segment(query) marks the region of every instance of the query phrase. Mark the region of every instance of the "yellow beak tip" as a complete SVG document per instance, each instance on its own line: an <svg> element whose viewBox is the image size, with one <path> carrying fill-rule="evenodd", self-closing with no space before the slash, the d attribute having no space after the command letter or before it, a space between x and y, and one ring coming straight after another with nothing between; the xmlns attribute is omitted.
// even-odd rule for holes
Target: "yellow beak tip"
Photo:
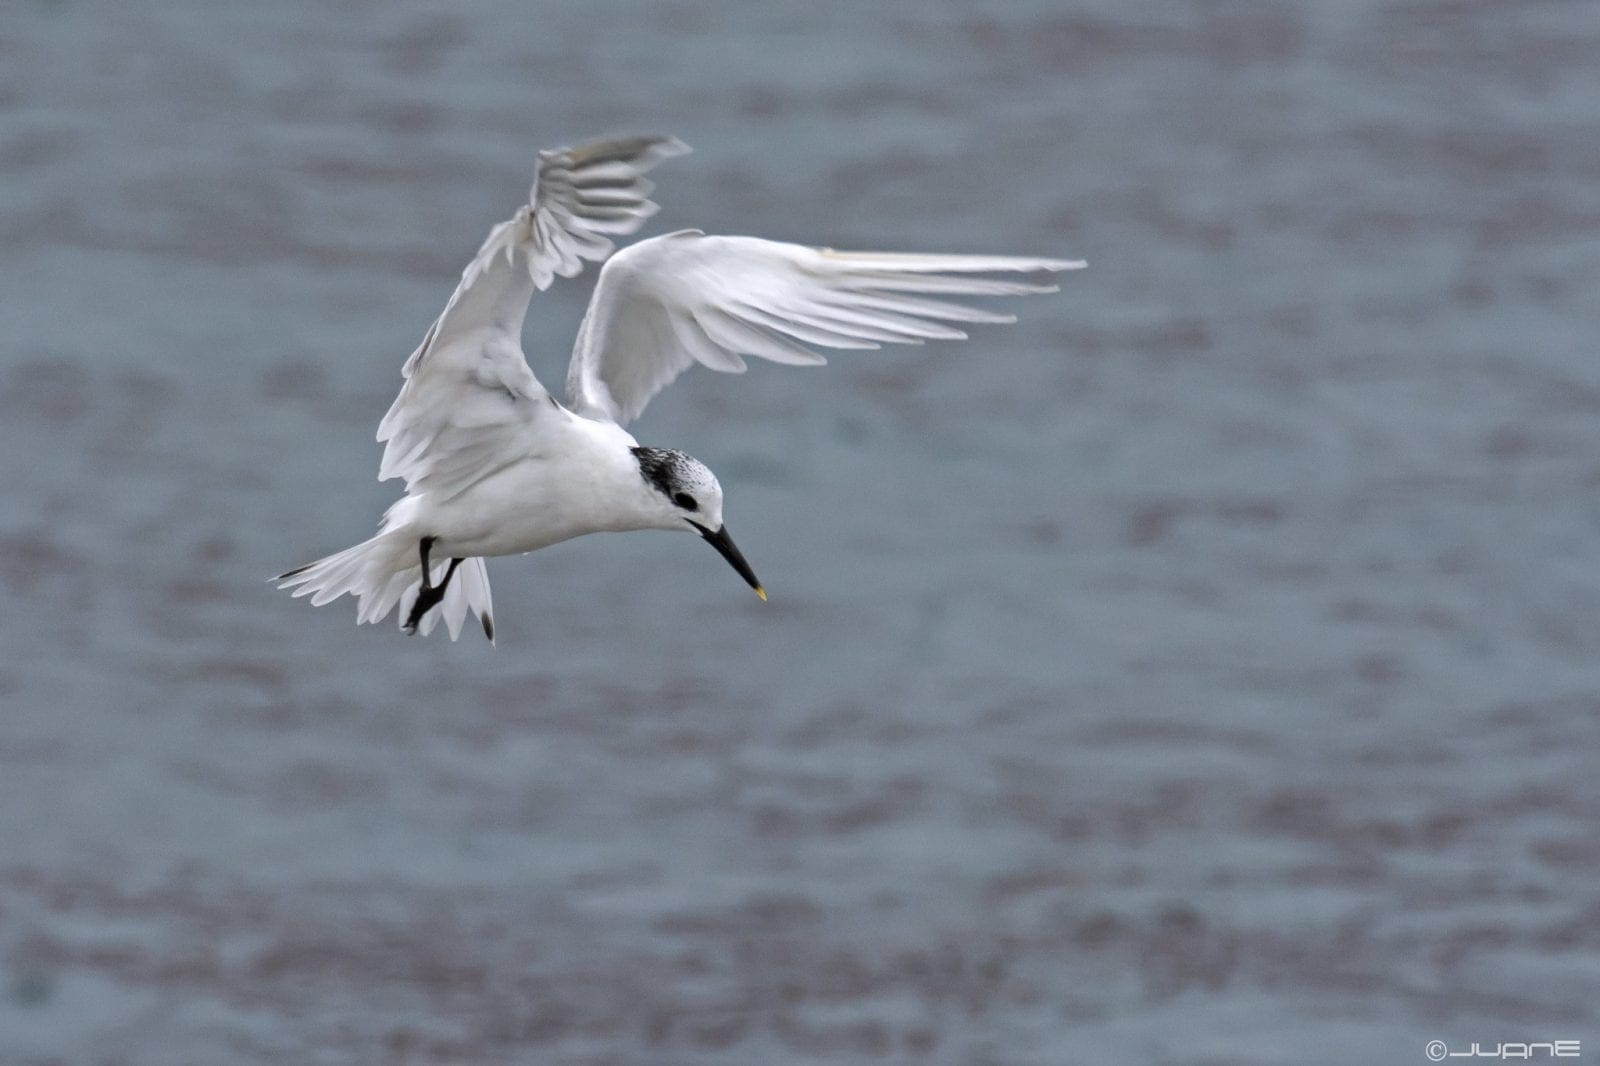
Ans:
<svg viewBox="0 0 1600 1066"><path fill-rule="evenodd" d="M763 602L767 602L767 594L762 586L757 586L754 590L756 594Z"/></svg>

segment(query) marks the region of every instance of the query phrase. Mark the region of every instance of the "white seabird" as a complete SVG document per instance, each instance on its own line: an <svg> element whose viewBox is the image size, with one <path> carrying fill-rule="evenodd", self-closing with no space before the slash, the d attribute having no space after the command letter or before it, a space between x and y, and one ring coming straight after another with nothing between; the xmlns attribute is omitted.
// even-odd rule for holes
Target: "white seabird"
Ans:
<svg viewBox="0 0 1600 1066"><path fill-rule="evenodd" d="M954 304L943 297L1054 293L1054 285L989 277L996 273L1081 269L1084 262L1032 257L849 252L688 230L640 241L613 256L610 235L632 234L656 211L646 170L689 149L675 138L643 136L539 153L529 202L492 229L441 313L403 367L404 384L377 431L386 446L378 478L402 477L407 493L385 513L378 536L278 577L278 585L321 606L349 592L358 600L358 622L378 622L397 606L403 629L429 633L442 615L453 640L470 611L492 642L494 633L485 557L525 553L587 533L652 529L697 533L715 547L764 601L766 593L723 525L723 489L707 467L677 450L643 447L624 429L659 391L696 363L724 372L743 372L745 355L798 366L825 363L809 346L855 350L967 336L950 323L1004 323L1015 316ZM545 390L528 367L519 337L532 293L580 272L584 260L606 260L578 334L568 371L564 404Z"/></svg>

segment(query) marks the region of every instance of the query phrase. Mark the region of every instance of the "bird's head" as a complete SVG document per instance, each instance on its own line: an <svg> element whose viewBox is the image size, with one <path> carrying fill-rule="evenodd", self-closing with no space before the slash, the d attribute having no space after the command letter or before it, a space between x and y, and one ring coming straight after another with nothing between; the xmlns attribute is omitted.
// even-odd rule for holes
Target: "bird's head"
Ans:
<svg viewBox="0 0 1600 1066"><path fill-rule="evenodd" d="M767 599L763 587L727 532L723 520L723 494L717 479L704 464L680 451L645 447L634 447L631 451L638 462L641 475L649 488L654 528L696 532L716 549L750 585L761 599Z"/></svg>

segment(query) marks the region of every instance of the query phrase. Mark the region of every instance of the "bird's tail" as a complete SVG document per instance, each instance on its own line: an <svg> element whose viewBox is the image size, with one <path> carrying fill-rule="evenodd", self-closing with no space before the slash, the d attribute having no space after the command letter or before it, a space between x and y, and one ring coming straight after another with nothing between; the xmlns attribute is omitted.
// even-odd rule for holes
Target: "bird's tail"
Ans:
<svg viewBox="0 0 1600 1066"><path fill-rule="evenodd" d="M380 534L355 546L275 577L279 588L290 590L295 597L310 596L312 606L321 606L349 593L358 600L358 623L379 622L398 606L402 627L421 588L421 571L415 535L399 529ZM417 627L426 636L442 616L453 640L457 639L468 611L477 617L492 644L494 637L490 588L483 558L467 558L460 564L437 607L426 612ZM450 560L433 560L431 582L436 585L444 580Z"/></svg>

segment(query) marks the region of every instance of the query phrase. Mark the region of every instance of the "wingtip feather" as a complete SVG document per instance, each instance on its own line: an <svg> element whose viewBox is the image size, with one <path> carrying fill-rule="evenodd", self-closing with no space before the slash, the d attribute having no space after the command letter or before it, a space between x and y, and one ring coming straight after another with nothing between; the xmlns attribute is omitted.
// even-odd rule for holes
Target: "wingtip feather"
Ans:
<svg viewBox="0 0 1600 1066"><path fill-rule="evenodd" d="M660 139L654 151L662 158L673 158L692 153L693 148L676 136L668 135Z"/></svg>

